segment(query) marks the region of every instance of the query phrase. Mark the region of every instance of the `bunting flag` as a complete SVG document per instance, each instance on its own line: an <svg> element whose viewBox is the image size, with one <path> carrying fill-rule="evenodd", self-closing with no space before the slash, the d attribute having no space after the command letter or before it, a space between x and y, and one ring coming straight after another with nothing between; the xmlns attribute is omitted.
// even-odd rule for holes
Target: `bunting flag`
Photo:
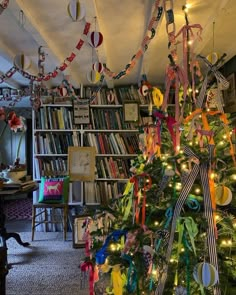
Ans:
<svg viewBox="0 0 236 295"><path fill-rule="evenodd" d="M16 64L11 68L4 74L0 76L0 84L4 82L6 79L11 77L15 72L19 72L23 77L32 81L36 81L38 82L51 80L49 79L54 78L58 75L59 71L63 72L70 64L75 59L76 55L73 51L68 57L66 57L64 61L57 67L51 72L48 73L43 75L37 75L37 76L30 74L29 73L25 71L23 67L18 67ZM87 36L89 32L91 24L92 23L86 22L83 31L83 35ZM85 42L82 37L78 42L76 46L76 50L80 51Z"/></svg>

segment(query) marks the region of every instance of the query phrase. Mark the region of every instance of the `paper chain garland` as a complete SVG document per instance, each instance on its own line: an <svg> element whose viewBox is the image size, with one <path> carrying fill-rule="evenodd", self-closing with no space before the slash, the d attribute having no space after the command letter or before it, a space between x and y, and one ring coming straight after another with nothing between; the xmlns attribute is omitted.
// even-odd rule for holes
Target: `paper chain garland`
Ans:
<svg viewBox="0 0 236 295"><path fill-rule="evenodd" d="M3 0L1 4L0 2L0 8L4 9L3 10L7 8L9 4L9 0Z"/></svg>
<svg viewBox="0 0 236 295"><path fill-rule="evenodd" d="M4 82L5 80L6 79L11 77L17 72L18 72L24 77L31 80L32 81L36 81L38 82L51 80L49 79L54 78L58 75L58 71L59 71L63 72L70 64L74 59L77 55L73 52L72 51L71 55L66 58L60 66L55 68L53 71L46 74L45 75L37 76L30 74L25 71L20 69L15 66L14 66L4 74L0 76L0 84ZM86 22L84 28L83 33L86 37L88 34L90 29L91 23ZM85 41L84 41L81 37L75 48L80 51Z"/></svg>
<svg viewBox="0 0 236 295"><path fill-rule="evenodd" d="M135 65L137 60L143 55L148 48L148 46L152 39L154 38L156 31L157 26L160 22L163 12L162 1L158 0L156 0L154 4L155 8L154 7L153 15L148 25L147 33L143 40L141 44L141 47L137 52L131 59L130 63L127 64L123 70L118 73L116 73L112 72L109 68L108 69L104 63L104 73L108 76L113 79L118 79L122 78L127 74L133 69ZM151 36L150 34L148 31L151 31Z"/></svg>

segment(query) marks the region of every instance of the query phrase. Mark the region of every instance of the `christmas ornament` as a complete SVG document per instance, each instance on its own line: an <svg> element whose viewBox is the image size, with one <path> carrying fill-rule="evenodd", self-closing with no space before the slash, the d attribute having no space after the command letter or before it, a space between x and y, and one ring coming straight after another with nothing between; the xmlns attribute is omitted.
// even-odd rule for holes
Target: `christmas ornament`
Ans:
<svg viewBox="0 0 236 295"><path fill-rule="evenodd" d="M31 62L29 57L28 57L23 54L17 54L14 59L14 64L18 69L23 70L27 70L30 66Z"/></svg>
<svg viewBox="0 0 236 295"><path fill-rule="evenodd" d="M154 105L158 108L160 108L161 104L162 106L163 100L163 95L160 90L156 87L153 87L152 94L153 101Z"/></svg>
<svg viewBox="0 0 236 295"><path fill-rule="evenodd" d="M87 38L88 42L90 45L91 46L95 48L99 47L102 44L103 40L103 36L100 32L92 31L92 32L88 34Z"/></svg>
<svg viewBox="0 0 236 295"><path fill-rule="evenodd" d="M193 276L196 282L205 287L207 287L214 286L218 281L218 272L214 266L212 264L204 262L201 262L196 265L194 269Z"/></svg>
<svg viewBox="0 0 236 295"><path fill-rule="evenodd" d="M85 8L84 6L80 4L80 2L75 0L71 0L68 5L67 8L67 9L69 15L73 21L78 21L82 20L85 16L86 13Z"/></svg>
<svg viewBox="0 0 236 295"><path fill-rule="evenodd" d="M216 199L216 204L220 206L225 206L229 204L232 200L232 194L231 190L227 187L223 185L219 185L221 186L217 186L215 191Z"/></svg>
<svg viewBox="0 0 236 295"><path fill-rule="evenodd" d="M100 62L96 62L92 65L94 66L92 67L94 71L99 72L97 73L102 73L104 68L102 63Z"/></svg>
<svg viewBox="0 0 236 295"><path fill-rule="evenodd" d="M99 81L101 77L100 73L99 73L96 71L92 70L88 72L87 75L87 80L91 83L96 84L98 81L99 83Z"/></svg>
<svg viewBox="0 0 236 295"><path fill-rule="evenodd" d="M218 53L214 52L212 52L206 57L209 62L213 65L218 61L219 57Z"/></svg>
<svg viewBox="0 0 236 295"><path fill-rule="evenodd" d="M138 93L142 96L147 96L149 91L149 87L146 85L141 85L138 91L140 92Z"/></svg>
<svg viewBox="0 0 236 295"><path fill-rule="evenodd" d="M175 290L175 295L187 295L187 291L185 287L181 286L177 286Z"/></svg>
<svg viewBox="0 0 236 295"><path fill-rule="evenodd" d="M152 269L152 261L154 253L154 252L153 248L147 245L144 245L143 248L143 254L144 264L145 272L146 274L150 274Z"/></svg>

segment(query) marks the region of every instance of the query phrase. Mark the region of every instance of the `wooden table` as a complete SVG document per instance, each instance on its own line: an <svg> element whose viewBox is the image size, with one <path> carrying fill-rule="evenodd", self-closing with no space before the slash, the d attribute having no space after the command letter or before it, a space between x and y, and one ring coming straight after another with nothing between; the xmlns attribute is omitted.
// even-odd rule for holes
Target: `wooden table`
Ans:
<svg viewBox="0 0 236 295"><path fill-rule="evenodd" d="M6 219L4 211L4 201L5 197L12 198L24 193L25 194L31 193L32 192L38 189L38 185L36 185L26 190L22 191L21 189L6 189L0 190L0 293L1 295L5 295L6 293L6 275L8 274L9 266L8 268L7 255L7 246L6 241L10 238L14 238L20 246L26 247L30 245L28 242L23 242L19 234L14 232L8 233L5 227L5 221Z"/></svg>

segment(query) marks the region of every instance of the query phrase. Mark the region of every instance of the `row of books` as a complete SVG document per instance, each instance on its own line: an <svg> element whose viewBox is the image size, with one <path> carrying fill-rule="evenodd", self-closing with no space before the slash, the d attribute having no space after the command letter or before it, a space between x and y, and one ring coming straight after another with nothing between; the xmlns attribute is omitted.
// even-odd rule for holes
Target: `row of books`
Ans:
<svg viewBox="0 0 236 295"><path fill-rule="evenodd" d="M34 164L35 172L34 170L35 179L39 179L43 176L52 177L59 176L63 176L68 174L67 167L67 159L65 158L50 158L50 159L35 157L34 160Z"/></svg>
<svg viewBox="0 0 236 295"><path fill-rule="evenodd" d="M115 159L111 157L103 157L105 158L100 158L96 160L97 172L98 178L117 179L125 179L129 178L130 174L130 159L124 158L126 159L117 158Z"/></svg>
<svg viewBox="0 0 236 295"><path fill-rule="evenodd" d="M91 120L90 118L91 124L90 128L95 129L104 129L111 130L116 129L114 130L131 129L137 129L137 124L133 123L128 123L124 122L123 112L122 108L108 109L95 108L91 108L90 110Z"/></svg>
<svg viewBox="0 0 236 295"><path fill-rule="evenodd" d="M86 204L100 204L104 206L107 206L111 200L113 200L117 198L123 194L125 188L126 182L117 182L102 181L98 182L94 182L96 183L90 182L86 182L84 185L84 199Z"/></svg>
<svg viewBox="0 0 236 295"><path fill-rule="evenodd" d="M133 154L137 154L139 150L139 143L138 134L126 133L121 133L123 134L117 133L85 133L84 138L84 146L94 146L96 149L96 153L99 154L116 154L120 155Z"/></svg>
<svg viewBox="0 0 236 295"><path fill-rule="evenodd" d="M97 94L96 98L93 102L93 104L102 105L112 104L115 105L122 105L125 101L129 100L133 100L137 101L141 104L149 104L151 100L151 93L145 96L141 95L139 88L137 85L133 85L129 86L124 86L111 89L103 87Z"/></svg>
<svg viewBox="0 0 236 295"><path fill-rule="evenodd" d="M73 112L72 108L64 107L65 106L60 107L48 106L44 106L40 108L38 112L36 112L35 129L73 129Z"/></svg>
<svg viewBox="0 0 236 295"><path fill-rule="evenodd" d="M50 132L41 134L37 133L34 138L35 150L35 154L67 154L68 150L68 146L80 146L80 142L79 133L78 133L74 131L73 132L67 133L54 133Z"/></svg>
<svg viewBox="0 0 236 295"><path fill-rule="evenodd" d="M96 185L97 198L100 202L101 205L106 206L112 201L110 200L114 200L116 199L123 194L125 188L126 182L114 182L104 181L102 182L97 182Z"/></svg>

